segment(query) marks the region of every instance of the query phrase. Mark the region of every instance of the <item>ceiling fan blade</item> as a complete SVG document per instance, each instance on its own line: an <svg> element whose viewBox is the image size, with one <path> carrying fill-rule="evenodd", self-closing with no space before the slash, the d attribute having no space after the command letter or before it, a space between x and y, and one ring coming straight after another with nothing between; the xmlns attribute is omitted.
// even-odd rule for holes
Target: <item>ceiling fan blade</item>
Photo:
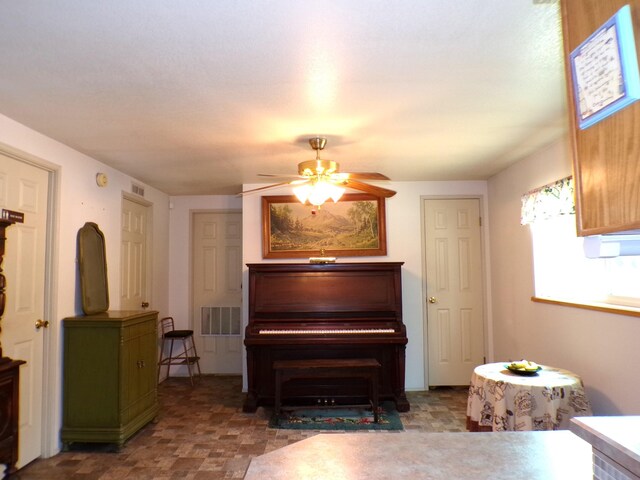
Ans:
<svg viewBox="0 0 640 480"><path fill-rule="evenodd" d="M396 192L392 190L372 185L352 179L348 179L344 184L347 188L351 188L375 195L376 196L387 198L394 196Z"/></svg>
<svg viewBox="0 0 640 480"><path fill-rule="evenodd" d="M294 179L307 178L305 177L300 175L290 174L257 174L257 176L265 177L284 178L296 178Z"/></svg>
<svg viewBox="0 0 640 480"><path fill-rule="evenodd" d="M386 175L376 172L349 172L341 174L346 176L350 179L363 180L390 180Z"/></svg>
<svg viewBox="0 0 640 480"><path fill-rule="evenodd" d="M279 183L270 185L253 189L249 190L243 191L237 194L239 196L265 190L282 186L287 185L291 182L281 182Z"/></svg>

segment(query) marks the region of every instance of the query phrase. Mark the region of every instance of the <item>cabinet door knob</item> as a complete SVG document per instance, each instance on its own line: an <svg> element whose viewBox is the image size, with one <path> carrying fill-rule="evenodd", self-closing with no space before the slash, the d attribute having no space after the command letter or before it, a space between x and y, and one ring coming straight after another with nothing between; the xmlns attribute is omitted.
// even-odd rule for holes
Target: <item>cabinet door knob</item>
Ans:
<svg viewBox="0 0 640 480"><path fill-rule="evenodd" d="M148 308L149 306L149 302L143 301L141 304L141 306L144 310L144 308Z"/></svg>
<svg viewBox="0 0 640 480"><path fill-rule="evenodd" d="M49 324L49 321L46 320L44 321L40 319L39 319L35 322L35 326L36 330L38 330L42 328L48 328Z"/></svg>

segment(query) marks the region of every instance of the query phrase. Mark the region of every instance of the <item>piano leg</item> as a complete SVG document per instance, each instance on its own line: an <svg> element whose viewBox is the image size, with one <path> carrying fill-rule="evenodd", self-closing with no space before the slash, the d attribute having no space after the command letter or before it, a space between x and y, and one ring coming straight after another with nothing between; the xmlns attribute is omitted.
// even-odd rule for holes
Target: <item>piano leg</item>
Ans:
<svg viewBox="0 0 640 480"><path fill-rule="evenodd" d="M248 387L248 391L244 402L242 411L245 413L255 413L258 406L258 396L256 390L256 386L255 361L254 349L250 348L246 348L247 356L247 365Z"/></svg>
<svg viewBox="0 0 640 480"><path fill-rule="evenodd" d="M393 377L394 379L393 391L397 412L406 412L410 411L410 405L407 399L405 391L405 352L406 348L404 344L395 350L395 360L394 364L397 370Z"/></svg>
<svg viewBox="0 0 640 480"><path fill-rule="evenodd" d="M248 393L243 404L242 412L247 413L255 413L257 409L258 405L258 403L257 396L250 393Z"/></svg>
<svg viewBox="0 0 640 480"><path fill-rule="evenodd" d="M275 390L274 411L276 418L279 418L281 411L281 401L282 379L282 370L278 368L275 372Z"/></svg>
<svg viewBox="0 0 640 480"><path fill-rule="evenodd" d="M396 408L398 412L406 412L410 411L410 405L406 397L406 394L402 394L398 395L395 395L394 401L395 399Z"/></svg>

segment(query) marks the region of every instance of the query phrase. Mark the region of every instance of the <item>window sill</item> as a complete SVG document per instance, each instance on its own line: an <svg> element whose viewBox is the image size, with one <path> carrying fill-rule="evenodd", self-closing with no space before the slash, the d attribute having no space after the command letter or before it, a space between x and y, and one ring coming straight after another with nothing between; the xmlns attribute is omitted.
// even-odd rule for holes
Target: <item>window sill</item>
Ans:
<svg viewBox="0 0 640 480"><path fill-rule="evenodd" d="M640 308L625 306L621 306L602 303L579 303L548 298L544 298L532 296L531 299L534 302L577 308L603 312L631 316L640 317Z"/></svg>

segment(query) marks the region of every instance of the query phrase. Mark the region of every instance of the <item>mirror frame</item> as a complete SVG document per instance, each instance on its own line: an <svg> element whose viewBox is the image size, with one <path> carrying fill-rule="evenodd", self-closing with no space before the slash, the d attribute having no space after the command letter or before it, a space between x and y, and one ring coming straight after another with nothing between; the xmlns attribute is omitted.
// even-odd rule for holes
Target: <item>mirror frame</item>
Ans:
<svg viewBox="0 0 640 480"><path fill-rule="evenodd" d="M105 243L105 239L97 224L91 222L87 222L78 232L77 240L78 244L78 257L82 306L83 312L88 315L107 311L109 307L109 299Z"/></svg>

